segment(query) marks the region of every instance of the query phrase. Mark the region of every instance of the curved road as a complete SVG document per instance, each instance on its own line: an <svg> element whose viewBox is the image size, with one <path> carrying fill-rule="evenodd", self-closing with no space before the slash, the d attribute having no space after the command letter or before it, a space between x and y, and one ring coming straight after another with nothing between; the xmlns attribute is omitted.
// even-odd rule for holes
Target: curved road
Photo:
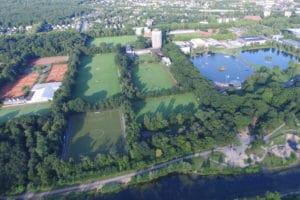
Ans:
<svg viewBox="0 0 300 200"><path fill-rule="evenodd" d="M90 183L82 184L80 185L67 187L59 189L52 190L47 192L37 193L29 193L29 192L22 195L12 197L18 199L32 199L41 198L46 196L60 194L74 192L79 192L92 190L97 189L104 185L109 183L120 182L127 180L137 175L139 175L147 173L153 170L159 169L171 164L183 161L184 159L188 159L196 157L206 157L212 152L210 151L206 151L201 153L197 153L179 158L169 161L153 166L153 167L138 171L134 172L128 174L107 179ZM7 199L7 197L3 197L0 199Z"/></svg>

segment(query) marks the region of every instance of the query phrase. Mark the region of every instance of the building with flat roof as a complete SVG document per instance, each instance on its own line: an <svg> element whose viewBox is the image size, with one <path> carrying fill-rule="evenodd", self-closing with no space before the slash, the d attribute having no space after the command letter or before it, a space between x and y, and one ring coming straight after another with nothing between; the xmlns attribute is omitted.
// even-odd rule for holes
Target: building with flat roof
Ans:
<svg viewBox="0 0 300 200"><path fill-rule="evenodd" d="M162 31L157 29L154 29L152 32L151 38L152 44L152 48L156 49L160 49L162 46Z"/></svg>
<svg viewBox="0 0 300 200"><path fill-rule="evenodd" d="M300 42L299 42L295 40L289 39L286 39L282 40L283 44L285 44L291 46L292 46L297 49L300 49Z"/></svg>
<svg viewBox="0 0 300 200"><path fill-rule="evenodd" d="M292 29L287 29L288 32L294 35L295 35L295 36L300 38L300 28L290 28Z"/></svg>
<svg viewBox="0 0 300 200"><path fill-rule="evenodd" d="M60 82L53 82L49 83L37 84L31 89L31 91L33 94L31 98L28 102L29 103L46 102L53 99L55 92L58 90L62 83Z"/></svg>
<svg viewBox="0 0 300 200"><path fill-rule="evenodd" d="M267 40L265 37L259 36L249 36L247 37L242 37L238 38L238 41L244 45L249 46L247 45L258 44L264 44L268 41Z"/></svg>

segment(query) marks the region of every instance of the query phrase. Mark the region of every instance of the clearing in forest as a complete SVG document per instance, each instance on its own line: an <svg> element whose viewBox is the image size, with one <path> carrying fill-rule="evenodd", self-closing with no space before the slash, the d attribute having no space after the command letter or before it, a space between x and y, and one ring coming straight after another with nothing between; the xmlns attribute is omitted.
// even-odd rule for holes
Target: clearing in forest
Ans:
<svg viewBox="0 0 300 200"><path fill-rule="evenodd" d="M117 110L112 110L108 111L91 113L77 114L70 117L68 131L67 136L66 153L62 156L65 158L71 157L78 161L82 156L90 156L92 157L99 153L123 154L125 148L124 131L125 129L122 116L121 111Z"/></svg>
<svg viewBox="0 0 300 200"><path fill-rule="evenodd" d="M137 40L137 36L133 35L125 35L123 36L119 36L105 37L95 38L95 39L91 41L90 46L98 46L102 43L113 44L122 44L120 45L130 44L136 41Z"/></svg>
<svg viewBox="0 0 300 200"><path fill-rule="evenodd" d="M0 109L0 123L2 123L14 118L26 115L32 115L36 114L41 115L47 114L50 112L50 108L51 104L49 103L40 103L38 104L29 104L20 106L2 107Z"/></svg>
<svg viewBox="0 0 300 200"><path fill-rule="evenodd" d="M186 111L194 111L194 110L197 106L197 102L195 97L194 94L190 93L184 93L186 94L181 94L165 96L162 97L148 98L146 100L135 103L135 110L137 114L137 120L140 121L142 120L144 115L147 114L154 114L160 112L162 113L164 117L168 117L170 113L178 113Z"/></svg>
<svg viewBox="0 0 300 200"><path fill-rule="evenodd" d="M118 78L118 68L114 61L115 55L113 52L108 54L99 54L92 56L85 56L81 58L81 65L79 69L78 76L76 83L75 91L74 96L79 97L85 100L90 102L94 102L108 98L118 94L122 91L121 90Z"/></svg>

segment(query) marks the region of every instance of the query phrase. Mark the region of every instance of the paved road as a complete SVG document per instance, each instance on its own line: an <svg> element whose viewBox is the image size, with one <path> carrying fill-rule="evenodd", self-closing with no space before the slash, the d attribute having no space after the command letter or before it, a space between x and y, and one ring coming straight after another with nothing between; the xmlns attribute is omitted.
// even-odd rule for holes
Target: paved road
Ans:
<svg viewBox="0 0 300 200"><path fill-rule="evenodd" d="M75 186L66 187L66 188L52 190L47 192L38 193L34 194L35 193L29 193L29 192L22 195L16 196L13 198L18 199L34 199L43 197L51 195L62 194L72 192L79 192L92 190L97 189L106 184L116 182L121 182L125 180L127 180L137 175L141 175L157 169L159 169L171 164L183 161L184 159L188 159L196 157L206 157L212 152L210 151L204 151L206 152L197 153L190 155L182 157L156 165L152 167L139 171L133 172L128 174L107 179L90 183L83 184ZM1 199L7 199L5 198L0 198Z"/></svg>

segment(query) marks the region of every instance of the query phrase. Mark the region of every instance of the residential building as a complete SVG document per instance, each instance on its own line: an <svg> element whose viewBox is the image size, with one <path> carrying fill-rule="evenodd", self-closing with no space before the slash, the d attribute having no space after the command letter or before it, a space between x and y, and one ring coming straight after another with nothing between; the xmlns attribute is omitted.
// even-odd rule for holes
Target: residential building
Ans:
<svg viewBox="0 0 300 200"><path fill-rule="evenodd" d="M162 46L162 31L157 29L154 29L152 32L151 40L152 42L152 48L156 49L160 49Z"/></svg>

